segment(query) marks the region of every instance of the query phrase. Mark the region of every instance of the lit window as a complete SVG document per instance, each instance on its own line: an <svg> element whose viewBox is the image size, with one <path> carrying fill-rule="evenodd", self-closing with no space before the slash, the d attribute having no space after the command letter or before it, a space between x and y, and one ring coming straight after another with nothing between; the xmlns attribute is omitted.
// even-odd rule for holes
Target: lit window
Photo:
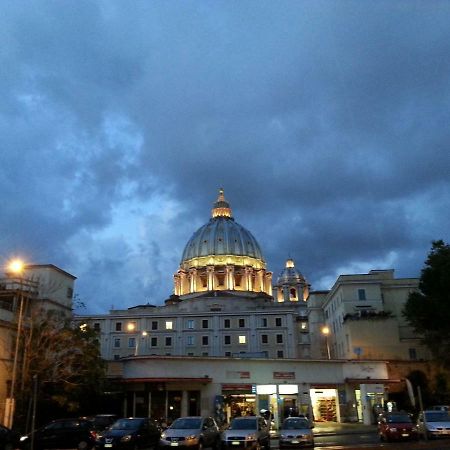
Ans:
<svg viewBox="0 0 450 450"><path fill-rule="evenodd" d="M244 335L240 335L239 338L239 344L246 344L246 336Z"/></svg>
<svg viewBox="0 0 450 450"><path fill-rule="evenodd" d="M128 322L127 325L127 331L132 332L136 330L137 329L137 325L136 322Z"/></svg>
<svg viewBox="0 0 450 450"><path fill-rule="evenodd" d="M171 321L166 321L165 326L167 331L168 330L172 330L173 328L173 322Z"/></svg>
<svg viewBox="0 0 450 450"><path fill-rule="evenodd" d="M301 322L301 328L302 330L306 330L307 328L307 322Z"/></svg>

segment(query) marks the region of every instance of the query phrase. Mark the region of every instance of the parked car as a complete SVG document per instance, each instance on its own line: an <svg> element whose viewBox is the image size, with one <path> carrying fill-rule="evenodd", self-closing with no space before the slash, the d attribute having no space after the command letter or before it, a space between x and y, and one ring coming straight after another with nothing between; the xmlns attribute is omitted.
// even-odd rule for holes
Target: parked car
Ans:
<svg viewBox="0 0 450 450"><path fill-rule="evenodd" d="M218 449L220 445L220 432L217 424L212 417L188 416L190 417L182 417L177 419L161 434L160 447L188 447L196 450L200 450L206 447L210 447L214 449Z"/></svg>
<svg viewBox="0 0 450 450"><path fill-rule="evenodd" d="M409 414L405 412L393 412L380 414L378 421L378 431L380 439L385 441L414 440L418 440L418 433L416 424L414 424Z"/></svg>
<svg viewBox="0 0 450 450"><path fill-rule="evenodd" d="M235 417L231 422L229 427L222 434L221 440L223 448L227 449L232 448L248 448L270 450L270 438L269 427L265 419L260 416L243 416L241 417Z"/></svg>
<svg viewBox="0 0 450 450"><path fill-rule="evenodd" d="M158 447L161 433L153 420L146 418L120 418L107 429L98 435L95 448L108 450L125 449L135 450L143 448L148 449L155 449Z"/></svg>
<svg viewBox="0 0 450 450"><path fill-rule="evenodd" d="M424 437L426 433L428 438L450 437L450 419L449 412L445 411L433 410L427 410L421 412L418 417L417 424L419 436Z"/></svg>
<svg viewBox="0 0 450 450"><path fill-rule="evenodd" d="M20 440L20 435L16 432L4 426L0 425L0 450L12 450L18 448Z"/></svg>
<svg viewBox="0 0 450 450"><path fill-rule="evenodd" d="M279 430L279 449L295 448L308 446L310 447L314 447L314 435L312 430L314 427L308 419L304 417L289 417L284 420Z"/></svg>
<svg viewBox="0 0 450 450"><path fill-rule="evenodd" d="M450 411L450 409L449 405L435 405L428 408L431 410L448 411Z"/></svg>
<svg viewBox="0 0 450 450"><path fill-rule="evenodd" d="M54 420L48 424L34 432L20 438L20 448L25 449L29 449L32 437L33 437L33 447L37 450L58 448L56 449L69 449L88 450L94 447L96 438L96 434L91 421L85 419L75 418L62 419Z"/></svg>

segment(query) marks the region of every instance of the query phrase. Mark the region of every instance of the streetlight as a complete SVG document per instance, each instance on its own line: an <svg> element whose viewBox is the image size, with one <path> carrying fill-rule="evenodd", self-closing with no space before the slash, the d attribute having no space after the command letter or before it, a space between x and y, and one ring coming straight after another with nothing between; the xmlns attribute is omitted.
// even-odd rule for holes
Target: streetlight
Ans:
<svg viewBox="0 0 450 450"><path fill-rule="evenodd" d="M10 388L10 396L6 399L5 410L5 426L12 429L15 409L15 387L17 375L17 368L21 334L22 328L23 313L24 301L22 289L22 275L24 268L24 262L18 259L14 259L8 266L9 271L20 276L20 288L18 292L19 298L19 311L16 336L15 348L13 361L11 385Z"/></svg>
<svg viewBox="0 0 450 450"><path fill-rule="evenodd" d="M139 344L140 340L145 338L148 334L146 331L142 331L139 337L137 338L135 348L135 352L134 356L138 356L139 350Z"/></svg>
<svg viewBox="0 0 450 450"><path fill-rule="evenodd" d="M323 326L321 330L323 335L325 336L326 342L327 353L328 359L331 359L329 343L329 339L328 337L330 333L330 331L329 327L325 325L326 326Z"/></svg>

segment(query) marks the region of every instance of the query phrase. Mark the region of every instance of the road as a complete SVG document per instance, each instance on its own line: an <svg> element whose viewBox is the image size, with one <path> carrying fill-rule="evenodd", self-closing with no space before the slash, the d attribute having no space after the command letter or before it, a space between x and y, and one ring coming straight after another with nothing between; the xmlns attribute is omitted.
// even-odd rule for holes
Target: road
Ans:
<svg viewBox="0 0 450 450"><path fill-rule="evenodd" d="M315 439L315 450L340 450L344 449L361 450L379 449L390 450L424 450L428 449L439 450L450 450L450 439L435 441L396 442L390 443L380 442L376 433L355 433L353 434L336 435L326 436L317 436ZM278 443L276 439L272 439L271 445L272 450L278 449Z"/></svg>

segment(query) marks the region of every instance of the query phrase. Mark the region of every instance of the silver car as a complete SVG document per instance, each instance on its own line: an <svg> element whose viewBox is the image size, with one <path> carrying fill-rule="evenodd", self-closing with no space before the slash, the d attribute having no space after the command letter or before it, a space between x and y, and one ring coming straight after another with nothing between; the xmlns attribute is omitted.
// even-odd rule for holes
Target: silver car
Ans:
<svg viewBox="0 0 450 450"><path fill-rule="evenodd" d="M262 447L265 450L270 450L270 436L269 427L265 419L259 416L243 416L241 417L235 417L231 422L229 428L222 433L222 445L223 449L229 449L233 448L242 449L253 449L260 450Z"/></svg>
<svg viewBox="0 0 450 450"><path fill-rule="evenodd" d="M166 430L162 432L160 442L160 447L188 448L194 450L201 450L205 447L210 447L214 449L218 449L220 445L220 432L215 420L211 417L189 416L176 419Z"/></svg>
<svg viewBox="0 0 450 450"><path fill-rule="evenodd" d="M292 417L284 419L279 431L279 450L290 448L307 447L305 446L314 447L314 435L312 430L313 426L309 420L304 417Z"/></svg>
<svg viewBox="0 0 450 450"><path fill-rule="evenodd" d="M448 411L431 410L421 411L418 418L417 425L419 436L423 436L427 435L428 438L449 437L450 439L450 417Z"/></svg>

